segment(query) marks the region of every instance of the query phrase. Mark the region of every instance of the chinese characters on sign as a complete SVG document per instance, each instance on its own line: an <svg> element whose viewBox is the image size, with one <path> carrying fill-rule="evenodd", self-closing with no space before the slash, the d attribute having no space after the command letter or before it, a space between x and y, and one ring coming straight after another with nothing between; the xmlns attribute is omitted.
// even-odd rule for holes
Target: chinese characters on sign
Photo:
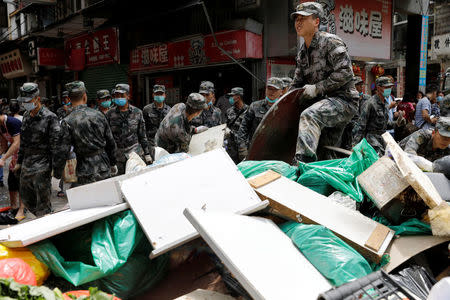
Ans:
<svg viewBox="0 0 450 300"><path fill-rule="evenodd" d="M152 44L140 47L132 51L131 60L131 65L139 65L145 68L158 68L168 66L169 61L168 56L168 43L162 43L160 44Z"/></svg>
<svg viewBox="0 0 450 300"><path fill-rule="evenodd" d="M437 36L433 36L431 42L431 50L432 54L436 56L439 55L449 55L450 53L450 33L449 33Z"/></svg>
<svg viewBox="0 0 450 300"><path fill-rule="evenodd" d="M10 52L0 55L0 67L3 77L9 79L27 75L30 71L24 64L19 50L17 49Z"/></svg>
<svg viewBox="0 0 450 300"><path fill-rule="evenodd" d="M422 16L422 23L421 38L420 55L419 76L419 86L424 87L426 86L426 80L427 60L427 56L428 34L428 16Z"/></svg>
<svg viewBox="0 0 450 300"><path fill-rule="evenodd" d="M37 48L37 54L38 60L37 62L39 66L64 66L64 52L62 49L48 48Z"/></svg>

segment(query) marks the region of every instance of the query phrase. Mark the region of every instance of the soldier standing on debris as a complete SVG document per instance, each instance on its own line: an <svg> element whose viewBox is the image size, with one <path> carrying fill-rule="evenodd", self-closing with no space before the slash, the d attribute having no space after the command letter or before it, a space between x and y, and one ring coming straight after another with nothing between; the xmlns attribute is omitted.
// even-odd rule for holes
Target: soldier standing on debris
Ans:
<svg viewBox="0 0 450 300"><path fill-rule="evenodd" d="M227 139L227 151L228 153L235 163L239 163L238 149L238 145L236 140L236 136L238 132L246 111L247 111L248 107L243 100L244 90L240 87L234 87L228 95L229 97L229 102L232 106L227 110L226 115L226 121L227 127L232 131Z"/></svg>
<svg viewBox="0 0 450 300"><path fill-rule="evenodd" d="M160 124L169 112L171 108L169 105L165 104L166 94L166 89L164 85L154 85L153 90L153 103L146 105L143 110L144 122L145 120L147 138L151 146L155 146L155 136Z"/></svg>
<svg viewBox="0 0 450 300"><path fill-rule="evenodd" d="M205 126L194 127L192 124L192 120L201 114L203 110L209 108L203 95L196 93L191 93L188 98L186 104L182 103L179 103L173 106L167 115L162 121L155 137L156 145L165 149L170 153L188 152L191 138L193 134L203 132L209 128Z"/></svg>
<svg viewBox="0 0 450 300"><path fill-rule="evenodd" d="M117 107L108 111L106 115L110 125L117 146L116 157L118 169L118 174L124 174L126 162L130 153L135 152L139 155L144 158L146 163L149 164L153 162L151 152L154 152L154 148L149 145L146 135L143 114L141 110L129 104L130 97L129 94L129 84L116 84L114 92L114 101Z"/></svg>
<svg viewBox="0 0 450 300"><path fill-rule="evenodd" d="M222 113L220 109L214 106L215 100L216 102L215 95L215 91L214 84L209 81L203 81L200 86L199 90L199 94L204 95L208 108L203 111L201 115L192 120L192 124L196 127L201 126L201 125L206 126L210 128L219 125L223 123L223 119Z"/></svg>
<svg viewBox="0 0 450 300"><path fill-rule="evenodd" d="M14 169L15 172L21 171L20 178L20 185L19 194L26 207L36 216L42 216L51 212L51 205L50 201L51 191L51 172L54 167L54 177L59 178L62 176L56 163L62 159L57 156L61 153L59 149L60 125L57 116L41 104L40 99L38 85L35 83L24 83L20 90L20 96L17 101L24 103L25 112L21 129L20 146L17 163Z"/></svg>
<svg viewBox="0 0 450 300"><path fill-rule="evenodd" d="M290 18L295 18L295 26L298 36L303 37L304 42L299 51L296 59L297 67L291 88L305 88L302 99L312 104L301 113L300 117L298 138L294 160L295 165L300 161L307 162L329 158L324 152L316 153L320 145L326 145L335 146L339 145L344 128L358 110L358 94L354 86L352 66L345 43L337 35L318 31L320 22L324 15L322 5L315 2L305 2L297 6L296 12L292 13Z"/></svg>
<svg viewBox="0 0 450 300"><path fill-rule="evenodd" d="M280 79L283 81L283 91L282 95L286 94L288 92L293 80L289 77L284 77Z"/></svg>
<svg viewBox="0 0 450 300"><path fill-rule="evenodd" d="M393 84L391 80L387 77L379 77L376 81L376 94L364 102L361 108L361 115L353 131L353 146L360 142L364 137L368 142L377 152L381 157L384 153L385 144L381 135L386 132L388 128L393 128L395 123L394 121L389 121L388 111L389 109L386 98L390 95ZM404 111L400 111L396 122L400 123L407 120L403 119Z"/></svg>
<svg viewBox="0 0 450 300"><path fill-rule="evenodd" d="M249 144L251 143L253 136L260 122L271 106L278 101L282 94L283 87L283 83L281 79L274 77L272 77L267 80L266 87L266 95L265 99L253 102L246 111L239 129L236 135L236 139L238 147L239 160L242 161L247 156Z"/></svg>
<svg viewBox="0 0 450 300"><path fill-rule="evenodd" d="M97 109L105 115L109 110L111 106L111 96L108 90L104 89L100 90L99 89L96 93L97 99Z"/></svg>
<svg viewBox="0 0 450 300"><path fill-rule="evenodd" d="M62 120L61 157L67 158L72 145L77 159L76 173L78 181L73 186L78 186L102 180L110 177L112 173L117 173L116 159L115 156L116 145L109 125L105 116L100 112L87 106L87 98L85 84L81 81L76 81L66 84L66 88L69 92L69 97L72 103L72 113ZM61 166L63 169L64 165L62 162Z"/></svg>
<svg viewBox="0 0 450 300"><path fill-rule="evenodd" d="M68 96L68 92L66 91L65 90L62 94L62 106L57 109L56 114L60 120L61 120L67 116L71 111L71 104L70 100Z"/></svg>

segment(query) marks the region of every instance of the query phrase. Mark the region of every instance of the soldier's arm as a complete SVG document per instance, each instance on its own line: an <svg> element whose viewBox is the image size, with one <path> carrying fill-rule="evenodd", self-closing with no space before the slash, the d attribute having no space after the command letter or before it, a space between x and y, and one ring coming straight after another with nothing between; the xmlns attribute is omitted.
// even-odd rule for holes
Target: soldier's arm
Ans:
<svg viewBox="0 0 450 300"><path fill-rule="evenodd" d="M324 95L333 91L337 90L352 80L353 76L353 72L351 66L351 60L348 54L346 46L342 40L338 39L333 39L328 42L326 52L327 50L327 63L331 65L333 69L333 71L328 78L316 83L316 87L319 95Z"/></svg>
<svg viewBox="0 0 450 300"><path fill-rule="evenodd" d="M289 89L290 90L297 88L300 88L304 86L303 72L299 65L299 56L297 56L296 61L296 67L294 77L291 85Z"/></svg>
<svg viewBox="0 0 450 300"><path fill-rule="evenodd" d="M108 122L105 117L105 132L104 132L106 144L105 145L105 151L108 157L110 162L110 166L113 166L117 164L116 158L116 154L117 146L115 141L110 127Z"/></svg>
<svg viewBox="0 0 450 300"><path fill-rule="evenodd" d="M253 107L249 106L251 107L244 113L244 117L241 124L236 136L236 139L238 146L239 149L246 149L248 144L249 134L251 127L253 121L255 117L255 113L254 112Z"/></svg>
<svg viewBox="0 0 450 300"><path fill-rule="evenodd" d="M142 113L140 114L140 118L138 126L138 139L141 146L144 152L144 155L148 155L151 154L150 150L150 146L146 135L145 122Z"/></svg>
<svg viewBox="0 0 450 300"><path fill-rule="evenodd" d="M406 142L405 146L403 150L408 153L415 155L418 155L417 152L418 149L424 139L423 135L422 130L418 130L409 136L408 140Z"/></svg>
<svg viewBox="0 0 450 300"><path fill-rule="evenodd" d="M52 159L53 173L55 178L60 179L65 166L66 161L70 150L71 142L70 137L70 133L66 133L61 130L60 122L56 115L49 116L49 141L50 151L52 155Z"/></svg>
<svg viewBox="0 0 450 300"><path fill-rule="evenodd" d="M371 101L366 101L362 104L361 113L361 114L358 120L354 129L353 130L353 139L352 146L354 146L357 144L364 138L368 121L369 121L372 107L371 105Z"/></svg>

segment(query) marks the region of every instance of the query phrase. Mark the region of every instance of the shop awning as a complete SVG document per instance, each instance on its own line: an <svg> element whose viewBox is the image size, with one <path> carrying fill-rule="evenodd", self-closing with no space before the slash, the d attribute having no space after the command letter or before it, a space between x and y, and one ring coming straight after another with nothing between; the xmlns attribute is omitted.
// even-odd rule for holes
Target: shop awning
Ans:
<svg viewBox="0 0 450 300"><path fill-rule="evenodd" d="M32 35L36 35L57 38L65 38L77 35L87 30L83 23L83 16L79 13L69 17L57 22L50 25L44 30ZM93 22L93 28L96 28L105 23L108 20L105 18L90 18Z"/></svg>

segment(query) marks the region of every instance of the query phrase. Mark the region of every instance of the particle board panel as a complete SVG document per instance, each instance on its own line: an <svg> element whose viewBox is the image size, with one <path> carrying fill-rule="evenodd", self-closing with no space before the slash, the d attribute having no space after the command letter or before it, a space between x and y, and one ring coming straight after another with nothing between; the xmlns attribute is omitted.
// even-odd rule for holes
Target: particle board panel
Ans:
<svg viewBox="0 0 450 300"><path fill-rule="evenodd" d="M352 210L345 207L334 202L328 198L305 187L285 177L282 177L255 190L263 200L269 200L270 206L282 214L294 220L300 220L304 223L320 224L328 228L348 243L364 256L372 261L379 262L391 241L394 235L394 232L381 224L366 217L357 211ZM381 235L375 234L381 227L386 234ZM367 242L379 250L374 250L366 246Z"/></svg>
<svg viewBox="0 0 450 300"><path fill-rule="evenodd" d="M265 185L281 177L281 175L271 170L268 170L263 176L259 176L252 179L248 180L249 184L255 189L256 189Z"/></svg>
<svg viewBox="0 0 450 300"><path fill-rule="evenodd" d="M207 212L200 210L186 209L184 214L212 249L252 297L257 300L262 299L268 300L277 299L317 299L319 294L330 289L331 285L301 253L292 242L290 238L286 235L270 220L264 218L244 216L228 213Z"/></svg>
<svg viewBox="0 0 450 300"><path fill-rule="evenodd" d="M51 237L70 230L95 221L108 216L125 210L129 208L128 203L123 203L118 205L112 206L75 210L70 209L38 218L34 220L16 225L0 230L0 243L11 248L24 247Z"/></svg>
<svg viewBox="0 0 450 300"><path fill-rule="evenodd" d="M198 234L182 213L185 208L202 209L206 211L220 211L247 214L260 210L267 206L267 202L262 202L247 182L227 153L222 149L217 149L175 163L159 169L120 182L122 192L151 243L154 249L151 254L152 259L199 236Z"/></svg>
<svg viewBox="0 0 450 300"><path fill-rule="evenodd" d="M188 153L194 156L203 153L223 147L224 135L224 131L226 127L226 123L221 125L210 128L206 131L198 134L194 134L191 139L189 146L189 150Z"/></svg>

